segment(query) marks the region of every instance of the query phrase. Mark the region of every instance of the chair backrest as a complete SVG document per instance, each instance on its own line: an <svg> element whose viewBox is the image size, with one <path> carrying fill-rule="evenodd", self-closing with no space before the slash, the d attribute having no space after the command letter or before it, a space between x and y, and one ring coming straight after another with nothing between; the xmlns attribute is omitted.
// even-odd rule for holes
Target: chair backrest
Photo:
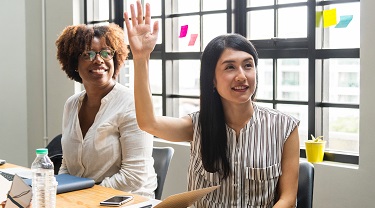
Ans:
<svg viewBox="0 0 375 208"><path fill-rule="evenodd" d="M298 189L297 198L297 208L312 208L313 202L313 197L314 177L314 167L311 163L303 161L304 162L300 162L299 173Z"/></svg>
<svg viewBox="0 0 375 208"><path fill-rule="evenodd" d="M154 146L152 155L154 159L154 168L157 175L157 181L158 185L156 190L155 191L155 199L159 199L160 200L162 195L164 184L169 166L171 160L174 153L174 149L171 147L155 147Z"/></svg>
<svg viewBox="0 0 375 208"><path fill-rule="evenodd" d="M61 139L62 135L60 134L59 134L49 142L49 143L46 147L48 150L48 155L50 158L54 165L54 174L57 175L61 165L62 161L62 156L63 156L61 144Z"/></svg>

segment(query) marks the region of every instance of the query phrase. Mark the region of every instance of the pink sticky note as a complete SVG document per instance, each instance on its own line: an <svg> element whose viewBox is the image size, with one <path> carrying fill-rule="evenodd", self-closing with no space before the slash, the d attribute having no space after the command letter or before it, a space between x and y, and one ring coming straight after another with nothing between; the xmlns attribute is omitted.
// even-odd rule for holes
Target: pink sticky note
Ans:
<svg viewBox="0 0 375 208"><path fill-rule="evenodd" d="M191 34L190 40L188 44L188 46L194 46L195 43L198 36L198 34Z"/></svg>
<svg viewBox="0 0 375 208"><path fill-rule="evenodd" d="M184 25L182 26L181 27L180 33L179 37L181 38L186 36L187 34L188 29L188 25Z"/></svg>

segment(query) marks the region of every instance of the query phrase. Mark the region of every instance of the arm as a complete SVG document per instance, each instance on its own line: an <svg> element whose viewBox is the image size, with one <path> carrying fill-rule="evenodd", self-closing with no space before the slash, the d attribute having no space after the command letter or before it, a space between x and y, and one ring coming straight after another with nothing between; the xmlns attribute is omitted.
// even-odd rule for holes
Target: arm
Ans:
<svg viewBox="0 0 375 208"><path fill-rule="evenodd" d="M280 198L274 206L274 208L295 208L298 186L299 162L299 143L298 126L292 132L286 141L284 147L281 164L282 166L282 174L279 180L278 185L279 190L278 190Z"/></svg>
<svg viewBox="0 0 375 208"><path fill-rule="evenodd" d="M150 25L151 20L150 11L150 6L147 2L146 7L145 21L143 18L143 13L141 3L137 0L137 9L138 17L135 13L134 5L130 5L132 26L130 23L127 11L124 13L124 17L130 46L133 57L134 65L134 92L136 111L136 115L138 124L141 129L151 134L164 139L172 141L191 141L193 136L193 127L191 118L187 116L182 118L160 117L156 117L153 109L152 96L149 84L149 76L148 72L150 55L154 48L156 43L159 27L157 22L154 23L152 32Z"/></svg>

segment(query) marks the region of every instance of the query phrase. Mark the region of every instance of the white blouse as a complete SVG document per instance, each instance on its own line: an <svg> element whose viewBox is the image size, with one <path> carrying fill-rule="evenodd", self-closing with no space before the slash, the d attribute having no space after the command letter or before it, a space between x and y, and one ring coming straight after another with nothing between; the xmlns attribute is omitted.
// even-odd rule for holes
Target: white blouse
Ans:
<svg viewBox="0 0 375 208"><path fill-rule="evenodd" d="M218 173L211 173L206 171L203 166L201 158L200 147L201 132L198 124L199 118L199 111L189 115L192 117L194 128L194 137L191 143L191 152L190 163L188 171L188 189L192 190L221 184L220 188L210 193L196 203L195 208L225 208L229 207L268 208L273 206L278 180L282 173L281 168L281 161L284 143L294 129L299 125L299 120L273 109L266 108L253 104L254 108L254 115L241 131L237 143L236 140L236 132L227 125L228 150L230 155L230 161L231 169L229 177L223 180Z"/></svg>
<svg viewBox="0 0 375 208"><path fill-rule="evenodd" d="M84 139L81 132L78 116L82 101L86 94L85 91L71 96L67 101L64 108L62 132L62 139L63 159L59 174L66 173L82 177L91 178L101 185L128 192L136 193L145 196L154 197L154 191L157 186L156 175L153 166L152 150L153 148L153 136L139 129L135 116L134 97L132 91L117 82L113 89L102 99L100 108L92 125L87 132Z"/></svg>

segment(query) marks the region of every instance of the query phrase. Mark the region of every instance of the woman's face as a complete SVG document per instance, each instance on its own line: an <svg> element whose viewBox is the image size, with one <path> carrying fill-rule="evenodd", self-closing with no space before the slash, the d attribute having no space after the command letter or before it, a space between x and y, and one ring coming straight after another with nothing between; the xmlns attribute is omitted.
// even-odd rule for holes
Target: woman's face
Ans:
<svg viewBox="0 0 375 208"><path fill-rule="evenodd" d="M217 63L215 70L214 86L221 97L223 104L226 102L239 104L249 102L251 98L255 91L256 85L256 71L254 57L250 54L242 51L238 51L229 48L224 50Z"/></svg>
<svg viewBox="0 0 375 208"><path fill-rule="evenodd" d="M102 58L109 54L106 51L110 52L112 50L106 45L104 37L100 39L95 36L92 40L90 49L82 53L78 59L78 72L81 78L82 78L82 82L86 88L90 86L105 86L114 82L113 78L114 70L114 63L113 58L106 60ZM92 61L91 59L90 61L88 51L96 52L95 56Z"/></svg>

